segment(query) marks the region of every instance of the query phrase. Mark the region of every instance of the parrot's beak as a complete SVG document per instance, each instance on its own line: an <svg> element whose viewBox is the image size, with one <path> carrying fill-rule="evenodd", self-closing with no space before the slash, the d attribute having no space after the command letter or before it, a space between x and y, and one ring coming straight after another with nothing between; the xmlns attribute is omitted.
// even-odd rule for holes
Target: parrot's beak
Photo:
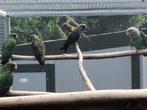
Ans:
<svg viewBox="0 0 147 110"><path fill-rule="evenodd" d="M132 32L132 29L128 28L126 31L126 35L129 36L131 36Z"/></svg>

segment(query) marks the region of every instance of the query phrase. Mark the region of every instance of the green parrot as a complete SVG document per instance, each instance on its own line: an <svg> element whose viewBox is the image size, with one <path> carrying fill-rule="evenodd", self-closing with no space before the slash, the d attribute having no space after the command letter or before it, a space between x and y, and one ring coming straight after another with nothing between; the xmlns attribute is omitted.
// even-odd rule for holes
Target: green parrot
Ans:
<svg viewBox="0 0 147 110"><path fill-rule="evenodd" d="M147 35L145 35L142 31L138 31L140 30L134 27L131 27L127 29L126 32L126 33L130 40L130 45L136 48L137 50L146 48L147 46Z"/></svg>
<svg viewBox="0 0 147 110"><path fill-rule="evenodd" d="M38 59L39 64L43 66L45 62L45 58L44 60L45 54L45 46L42 40L40 39L39 38L36 34L30 34L29 37L29 41L33 42L32 43L32 48L34 55L36 59L37 61Z"/></svg>
<svg viewBox="0 0 147 110"><path fill-rule="evenodd" d="M13 83L13 77L12 72L17 69L17 64L13 62L9 62L4 65L3 66L1 70L0 71L0 96L2 96L6 94L9 90Z"/></svg>
<svg viewBox="0 0 147 110"><path fill-rule="evenodd" d="M13 53L14 54L16 47L16 41L18 37L19 36L15 33L11 33L6 39L5 41L4 39L4 42L2 46L2 57L1 64L3 65L7 63L7 61L8 63L11 58Z"/></svg>
<svg viewBox="0 0 147 110"><path fill-rule="evenodd" d="M72 29L67 39L64 43L63 47L60 49L65 51L63 52L66 53L67 53L68 47L72 44L78 41L79 38L81 37L82 33L83 32L87 30L87 25L85 24L80 24L80 25L74 28L73 27L73 31Z"/></svg>

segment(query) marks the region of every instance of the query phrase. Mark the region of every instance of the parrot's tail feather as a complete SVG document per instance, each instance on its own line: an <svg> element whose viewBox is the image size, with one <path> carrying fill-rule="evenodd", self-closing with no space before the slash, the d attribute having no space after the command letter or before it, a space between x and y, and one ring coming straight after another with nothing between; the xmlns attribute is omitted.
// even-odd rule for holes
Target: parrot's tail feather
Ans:
<svg viewBox="0 0 147 110"><path fill-rule="evenodd" d="M45 63L44 59L43 61L39 61L40 65L44 66Z"/></svg>
<svg viewBox="0 0 147 110"><path fill-rule="evenodd" d="M38 61L40 65L44 66L45 62L43 55L42 57L35 56L36 60Z"/></svg>

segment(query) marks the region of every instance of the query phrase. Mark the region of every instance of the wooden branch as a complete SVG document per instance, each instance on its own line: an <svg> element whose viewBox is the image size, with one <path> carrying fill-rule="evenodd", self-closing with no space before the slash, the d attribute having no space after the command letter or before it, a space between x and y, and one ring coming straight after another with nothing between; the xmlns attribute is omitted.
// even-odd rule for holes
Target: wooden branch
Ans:
<svg viewBox="0 0 147 110"><path fill-rule="evenodd" d="M83 59L88 59L86 60L95 59L100 59L113 58L122 57L136 55L146 55L147 53L147 49L143 49L145 50L137 50L139 51L135 50L129 50L125 51L111 52L104 53L92 54L83 54ZM47 55L45 56L45 60L71 60L78 59L78 55L76 54L65 54L61 55ZM12 58L12 60L35 60L35 57L33 56L15 55L13 55ZM1 60L1 56L0 54L0 58Z"/></svg>
<svg viewBox="0 0 147 110"><path fill-rule="evenodd" d="M147 110L147 104L146 106L147 100L147 90L100 90L98 91L89 91L79 92L65 93L49 94L39 95L27 96L9 97L0 98L0 108L8 108L13 109L11 108L28 107L41 107L41 109L45 107L49 108L51 110L55 110L56 107L62 108L69 107L73 108L74 106L74 110L75 110L75 106L76 108L85 107L98 107L102 109L94 109L97 110L114 110L114 109L121 110ZM110 107L113 108L113 109L110 109ZM145 109L140 109L143 108Z"/></svg>
<svg viewBox="0 0 147 110"><path fill-rule="evenodd" d="M83 56L78 44L79 43L75 43L75 45L79 58L78 66L80 71L81 76L86 85L89 90L96 90L93 85L89 78L88 77L85 70L83 66Z"/></svg>
<svg viewBox="0 0 147 110"><path fill-rule="evenodd" d="M37 95L50 94L48 93L52 94L52 92L44 92L30 91L21 91L11 90L4 96L24 96L33 95ZM53 92L53 94L54 94L54 93Z"/></svg>

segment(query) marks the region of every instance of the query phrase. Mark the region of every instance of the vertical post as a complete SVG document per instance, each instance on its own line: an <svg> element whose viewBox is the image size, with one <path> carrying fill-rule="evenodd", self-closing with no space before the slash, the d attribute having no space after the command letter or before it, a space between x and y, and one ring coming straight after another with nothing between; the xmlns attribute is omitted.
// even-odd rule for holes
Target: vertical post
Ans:
<svg viewBox="0 0 147 110"><path fill-rule="evenodd" d="M139 89L140 87L140 64L139 66L140 62L140 57L136 55L135 56L131 56L131 61L132 65L131 63L132 77L132 88L135 89Z"/></svg>

